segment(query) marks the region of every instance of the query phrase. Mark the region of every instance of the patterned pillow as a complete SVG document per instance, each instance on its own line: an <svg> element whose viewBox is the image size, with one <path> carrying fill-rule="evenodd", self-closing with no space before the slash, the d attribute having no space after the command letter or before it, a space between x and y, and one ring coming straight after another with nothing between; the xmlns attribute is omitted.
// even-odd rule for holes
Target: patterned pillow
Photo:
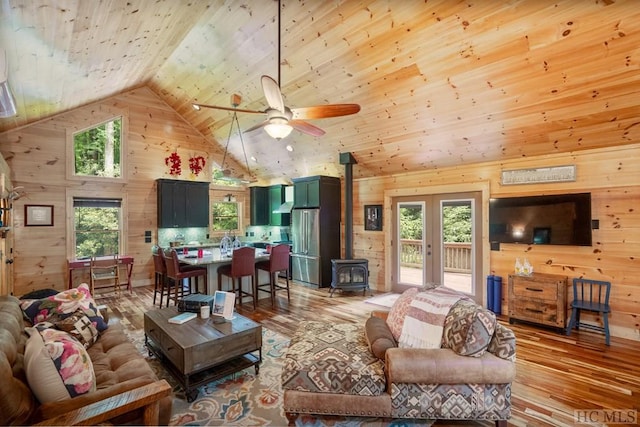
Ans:
<svg viewBox="0 0 640 427"><path fill-rule="evenodd" d="M53 325L55 328L68 333L76 339L87 349L97 341L99 333L93 323L82 310L78 310L71 315L60 320L54 320Z"/></svg>
<svg viewBox="0 0 640 427"><path fill-rule="evenodd" d="M466 356L480 357L484 354L492 339L496 328L496 319L495 314L471 301L465 300L461 300L452 307L445 321L442 342L443 347L450 348L458 354Z"/></svg>
<svg viewBox="0 0 640 427"><path fill-rule="evenodd" d="M412 300L418 292L418 288L409 288L402 293L393 304L387 317L386 322L395 340L399 340L402 332L404 320Z"/></svg>
<svg viewBox="0 0 640 427"><path fill-rule="evenodd" d="M25 346L24 359L25 372L29 386L38 400L42 403L59 401L75 397L96 390L96 381L93 366L86 349L74 338L65 332L51 328L40 329L35 327L25 329L30 336Z"/></svg>
<svg viewBox="0 0 640 427"><path fill-rule="evenodd" d="M25 315L34 325L41 322L49 320L53 315L57 315L61 319L69 317L79 309L83 311L100 332L108 328L91 295L88 284L84 283L75 288L63 291L49 297L35 300L24 300L19 303Z"/></svg>

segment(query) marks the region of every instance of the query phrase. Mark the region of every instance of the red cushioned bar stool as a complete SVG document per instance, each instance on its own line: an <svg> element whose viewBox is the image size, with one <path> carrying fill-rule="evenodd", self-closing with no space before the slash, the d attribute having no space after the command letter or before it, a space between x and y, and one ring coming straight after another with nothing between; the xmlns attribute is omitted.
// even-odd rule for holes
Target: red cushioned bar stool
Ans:
<svg viewBox="0 0 640 427"><path fill-rule="evenodd" d="M287 301L290 301L289 278L289 257L290 247L286 244L280 244L271 248L271 252L269 260L261 261L257 262L255 266L256 270L256 276L258 283L256 288L258 292L266 292L270 293L272 307L275 303L276 292L282 290L286 290L287 294ZM269 273L269 282L264 284L259 284L259 277L258 272L260 269ZM285 272L286 286L280 285L278 279L278 273Z"/></svg>

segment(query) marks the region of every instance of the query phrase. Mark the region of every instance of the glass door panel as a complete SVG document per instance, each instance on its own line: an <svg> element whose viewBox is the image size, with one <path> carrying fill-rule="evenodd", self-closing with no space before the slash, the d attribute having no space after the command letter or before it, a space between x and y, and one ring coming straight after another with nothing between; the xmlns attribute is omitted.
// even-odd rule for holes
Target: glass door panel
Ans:
<svg viewBox="0 0 640 427"><path fill-rule="evenodd" d="M429 283L437 283L470 295L475 300L481 302L483 297L483 287L477 283L481 276L477 270L482 267L481 232L481 221L478 208L481 204L481 193L457 193L455 194L436 194L394 198L395 216L394 223L397 245L394 245L395 256L394 269L392 276L395 280L394 289L399 292L411 286L419 286Z"/></svg>
<svg viewBox="0 0 640 427"><path fill-rule="evenodd" d="M474 229L472 220L473 214L473 207L472 200L442 200L440 204L441 208L440 217L441 252L442 256L441 269L442 283L446 286L455 290L469 294L474 294L473 278L472 274L474 265L473 248L474 243L473 234Z"/></svg>
<svg viewBox="0 0 640 427"><path fill-rule="evenodd" d="M398 231L397 240L399 243L399 250L397 254L397 263L399 270L397 275L399 284L408 285L414 285L418 286L424 284L425 253L424 255L424 233L425 225L424 210L425 206L423 202L412 202L406 203L402 202L397 205L398 216L399 220L397 226Z"/></svg>

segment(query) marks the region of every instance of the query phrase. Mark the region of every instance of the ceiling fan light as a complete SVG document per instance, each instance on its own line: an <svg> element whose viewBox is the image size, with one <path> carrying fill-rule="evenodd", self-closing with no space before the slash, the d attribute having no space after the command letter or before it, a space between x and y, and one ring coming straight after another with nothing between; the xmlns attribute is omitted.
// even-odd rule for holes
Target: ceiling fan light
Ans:
<svg viewBox="0 0 640 427"><path fill-rule="evenodd" d="M265 131L273 138L279 140L288 136L291 132L293 128L289 125L288 125L286 121L282 120L283 121L272 119L270 123L264 126Z"/></svg>

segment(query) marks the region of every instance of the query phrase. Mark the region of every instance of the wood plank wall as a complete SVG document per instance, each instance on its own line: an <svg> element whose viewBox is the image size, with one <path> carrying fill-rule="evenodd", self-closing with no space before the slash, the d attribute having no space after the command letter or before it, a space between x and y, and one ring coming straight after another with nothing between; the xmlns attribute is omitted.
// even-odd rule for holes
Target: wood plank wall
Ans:
<svg viewBox="0 0 640 427"><path fill-rule="evenodd" d="M140 88L95 104L88 105L29 126L0 134L0 149L11 169L13 186L24 186L25 195L14 203L15 268L13 290L16 295L43 288L65 289L67 281L67 260L66 191L80 189L98 192L105 189L124 192L128 201L128 253L136 258L133 277L134 286L152 283L153 265L150 253L151 243L144 243L144 230L152 230L154 243L156 236L156 178L170 178L164 159L176 149L184 160L196 154L220 163L223 152L208 144L202 136L147 88ZM385 258L391 254L385 246L389 231L390 206L384 206L385 228L384 232L364 231L363 212L364 204L385 204L385 194L403 189L426 189L450 185L489 186L490 197L590 191L593 196L593 217L600 220L600 228L594 231L594 247L502 245L499 251L489 251L487 243L484 277L490 272L505 277L513 270L515 258L527 256L536 271L611 280L613 284L611 327L613 335L640 340L640 327L637 315L640 304L640 267L638 259L640 244L640 144L579 152L566 155L550 155L499 163L486 163L404 174L356 179L354 183L354 257L370 259L370 284L375 291L390 290L389 272L385 271ZM107 186L84 181L71 181L66 178L65 165L66 128L79 129L98 116L98 111L124 110L129 118L127 183ZM567 165L576 164L578 180L568 183L500 186L501 170ZM24 227L23 204L54 204L54 227ZM243 227L249 224L248 190L243 189L211 188L212 201L232 192L243 208ZM188 174L179 179L197 179ZM508 308L503 296L503 313Z"/></svg>
<svg viewBox="0 0 640 427"><path fill-rule="evenodd" d="M499 251L489 251L487 234L482 237L489 259L489 271L484 272L480 285L488 273L502 276L505 283L503 287L502 312L507 313L506 278L513 272L516 258L528 258L536 272L567 275L569 279L580 276L612 282L610 327L612 335L640 340L640 258L640 159L640 144L577 152L570 155L551 155L500 163L485 163L468 166L428 170L423 172L354 180L354 258L369 258L371 287L380 291L391 290L390 272L385 271L385 258L391 255L391 248L386 247L392 209L386 204L383 213L385 232L364 231L363 216L364 205L385 203L385 193L391 193L400 189L411 189L417 194L429 192L430 188L458 184L473 186L488 182L491 197L522 196L559 193L592 192L592 217L600 220L599 229L593 231L593 247L542 245L502 244ZM502 170L535 168L566 165L576 165L576 182L515 185L501 186L500 181Z"/></svg>
<svg viewBox="0 0 640 427"><path fill-rule="evenodd" d="M151 256L151 247L157 240L157 209L155 180L161 178L209 181L211 164L222 161L223 150L212 146L209 142L148 88L139 88L102 101L79 108L25 127L0 134L0 149L11 170L11 179L14 186L23 186L24 196L13 203L13 234L15 238L15 254L13 294L21 295L34 290L48 288L67 289L67 254L72 250L67 243L69 236L66 216L72 213L66 209L67 192L80 191L98 194L105 191L119 193L127 200L127 231L125 252L135 258L132 281L134 286L151 284L153 279L153 262ZM89 180L73 180L67 178L65 161L67 130L76 131L102 122L122 113L128 120L128 136L125 149L127 166L126 183L99 183ZM54 225L50 227L24 227L24 204L49 204L54 206ZM232 193L241 203L248 199L248 191L244 189L215 188L211 186L210 199L222 199L222 195ZM182 160L182 175L171 176L164 159L176 150ZM206 172L195 177L188 169L188 158L199 155L206 159ZM74 285L88 280L87 271L79 271L74 276ZM152 230L152 243L145 243L144 230ZM248 208L244 210L247 224L249 215Z"/></svg>

